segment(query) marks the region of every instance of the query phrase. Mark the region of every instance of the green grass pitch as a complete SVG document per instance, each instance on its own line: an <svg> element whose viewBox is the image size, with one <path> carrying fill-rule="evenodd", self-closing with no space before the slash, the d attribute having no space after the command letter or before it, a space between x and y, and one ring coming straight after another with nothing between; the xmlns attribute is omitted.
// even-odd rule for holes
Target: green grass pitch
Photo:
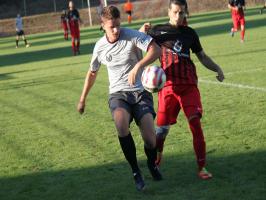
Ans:
<svg viewBox="0 0 266 200"><path fill-rule="evenodd" d="M95 85L87 99L86 110L82 117L76 110L76 105L79 99L95 41L102 36L98 26L81 29L81 56L72 56L70 41L64 41L62 32L29 35L28 39L32 46L26 49L21 40L19 49L15 49L15 37L0 38L0 160L0 200L38 200L42 199L53 200L111 200L133 199L157 200L161 199L190 200L223 200L227 199L242 200L254 200L265 199L266 195L266 47L266 14L260 15L258 8L251 8L246 10L246 42L241 44L239 32L232 39L229 34L231 23L230 13L226 11L197 14L191 16L188 23L199 33L204 51L223 68L226 78L223 84L216 82L215 74L203 67L193 55L193 59L197 68L204 112L202 122L207 145L207 154L208 168L215 177L208 181L199 180L196 174L196 164L192 144L192 137L183 113L180 114L177 124L173 126L167 139L161 170L165 179L160 182L153 182L147 169L142 140L136 125L132 124L131 129L136 143L138 159L146 181L147 189L142 193L136 191L129 167L120 149L114 125L107 105L108 91L108 83L106 67L102 67ZM151 19L152 24L167 23L167 18ZM145 20L135 22L129 26L138 29ZM154 94L155 108L157 98Z"/></svg>

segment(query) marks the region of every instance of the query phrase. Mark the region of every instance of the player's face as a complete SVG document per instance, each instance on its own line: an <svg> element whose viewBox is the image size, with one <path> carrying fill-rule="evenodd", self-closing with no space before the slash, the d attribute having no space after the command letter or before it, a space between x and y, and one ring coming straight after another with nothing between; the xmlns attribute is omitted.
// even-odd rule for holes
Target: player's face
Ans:
<svg viewBox="0 0 266 200"><path fill-rule="evenodd" d="M118 40L120 33L120 18L114 19L108 19L102 18L102 26L103 30L104 30L109 42L114 42Z"/></svg>
<svg viewBox="0 0 266 200"><path fill-rule="evenodd" d="M168 14L170 19L169 23L175 26L180 25L182 25L184 18L186 14L185 9L185 5L183 6L177 5L175 4L171 4L171 8L168 9Z"/></svg>
<svg viewBox="0 0 266 200"><path fill-rule="evenodd" d="M71 0L69 3L69 9L72 10L73 10L74 6L74 4Z"/></svg>

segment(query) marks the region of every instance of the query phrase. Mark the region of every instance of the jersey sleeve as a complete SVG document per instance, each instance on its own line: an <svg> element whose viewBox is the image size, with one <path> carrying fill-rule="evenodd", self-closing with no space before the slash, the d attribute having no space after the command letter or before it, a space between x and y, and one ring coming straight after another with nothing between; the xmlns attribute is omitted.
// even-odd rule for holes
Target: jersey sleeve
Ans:
<svg viewBox="0 0 266 200"><path fill-rule="evenodd" d="M131 30L131 40L137 47L143 51L147 52L149 45L153 39L152 37L146 34L135 30Z"/></svg>
<svg viewBox="0 0 266 200"><path fill-rule="evenodd" d="M101 65L101 62L99 60L98 51L97 42L94 48L93 53L90 64L90 71L94 71L92 72L98 71Z"/></svg>
<svg viewBox="0 0 266 200"><path fill-rule="evenodd" d="M173 33L170 26L166 24L167 25L156 25L151 28L148 32L147 34L151 36L159 46L160 46L166 42L164 41L168 41L169 39L169 35L174 34L176 33Z"/></svg>
<svg viewBox="0 0 266 200"><path fill-rule="evenodd" d="M193 37L193 42L191 46L191 49L193 53L200 53L198 52L202 51L202 47L200 42L198 34L192 29L191 29Z"/></svg>

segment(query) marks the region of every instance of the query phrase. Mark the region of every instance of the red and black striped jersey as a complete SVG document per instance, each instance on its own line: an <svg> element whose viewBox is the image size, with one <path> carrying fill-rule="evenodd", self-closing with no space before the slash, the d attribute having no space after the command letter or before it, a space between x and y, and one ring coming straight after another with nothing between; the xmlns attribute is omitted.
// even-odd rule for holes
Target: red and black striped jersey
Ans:
<svg viewBox="0 0 266 200"><path fill-rule="evenodd" d="M229 3L232 7L236 7L239 9L237 10L232 10L233 13L240 14L244 14L244 12L243 8L245 5L245 0L229 0L228 4Z"/></svg>
<svg viewBox="0 0 266 200"><path fill-rule="evenodd" d="M199 38L196 32L191 28L187 26L181 26L175 27L169 24L162 25L157 25L147 32L152 36L157 44L161 46L162 51L160 59L161 65L165 72L167 78L165 86L171 85L190 84L197 84L198 80L197 77L196 68L193 62L190 57L190 50L194 53L202 52L202 47L200 43Z"/></svg>
<svg viewBox="0 0 266 200"><path fill-rule="evenodd" d="M75 10L69 10L67 15L70 28L72 29L73 28L77 28L79 27L79 23L80 17L79 13L77 9L73 9Z"/></svg>
<svg viewBox="0 0 266 200"><path fill-rule="evenodd" d="M61 17L61 22L67 22L68 19L67 14L62 14Z"/></svg>

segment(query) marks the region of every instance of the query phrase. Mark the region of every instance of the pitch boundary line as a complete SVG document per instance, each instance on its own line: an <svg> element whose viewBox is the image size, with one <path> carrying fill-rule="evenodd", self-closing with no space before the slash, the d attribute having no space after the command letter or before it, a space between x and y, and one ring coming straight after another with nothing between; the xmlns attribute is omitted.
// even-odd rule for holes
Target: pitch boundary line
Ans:
<svg viewBox="0 0 266 200"><path fill-rule="evenodd" d="M260 68L250 69L251 70L236 71L224 73L225 77L227 75L231 75L245 73L254 72L263 70L266 68L261 67ZM205 76L201 76L201 78L209 78L214 76L212 75L209 75Z"/></svg>
<svg viewBox="0 0 266 200"><path fill-rule="evenodd" d="M252 86L239 84L229 83L223 82L213 81L201 79L199 79L199 82L210 84L218 85L222 85L228 87L236 88L245 89L254 90L264 92L266 93L266 88Z"/></svg>

